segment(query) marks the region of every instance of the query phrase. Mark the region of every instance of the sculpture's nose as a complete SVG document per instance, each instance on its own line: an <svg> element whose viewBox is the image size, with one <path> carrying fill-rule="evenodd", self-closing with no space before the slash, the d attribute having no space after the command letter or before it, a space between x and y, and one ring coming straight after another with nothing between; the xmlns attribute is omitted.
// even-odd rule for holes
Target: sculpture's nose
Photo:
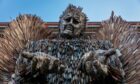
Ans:
<svg viewBox="0 0 140 84"><path fill-rule="evenodd" d="M71 17L69 24L73 24L73 19Z"/></svg>

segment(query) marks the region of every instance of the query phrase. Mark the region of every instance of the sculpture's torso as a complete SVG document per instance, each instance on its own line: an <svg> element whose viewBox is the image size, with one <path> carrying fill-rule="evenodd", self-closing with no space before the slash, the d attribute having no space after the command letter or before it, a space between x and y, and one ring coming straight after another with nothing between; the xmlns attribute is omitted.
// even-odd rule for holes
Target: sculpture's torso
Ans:
<svg viewBox="0 0 140 84"><path fill-rule="evenodd" d="M65 70L62 74L56 73L48 73L47 75L43 76L43 80L45 80L47 84L80 84L87 84L92 83L94 79L90 76L88 74L84 73L79 70L78 69L78 65L80 61L84 54L90 51L94 51L99 49L99 47L104 47L93 40L82 40L78 39L66 40L65 39L59 40L53 39L55 40L51 40L45 39L47 40L42 40L29 42L24 50L33 53L38 52L42 52L48 54L57 58L63 62L66 66ZM22 64L26 64L26 66L30 66L31 64L31 62L26 60L25 58L19 58L18 61L19 65ZM32 73L29 78L28 76L27 78L27 81L25 79L24 81L29 82L28 81L32 77ZM101 57L97 57L102 59L104 59L104 56L102 54ZM111 45L108 43L106 43L106 47L108 47ZM37 81L41 82L38 80L32 80L37 82ZM32 83L26 83L28 84L32 84ZM34 82L33 84L36 84ZM103 44L102 42L101 44ZM41 78L42 80L42 77Z"/></svg>
<svg viewBox="0 0 140 84"><path fill-rule="evenodd" d="M27 50L31 52L44 52L50 55L60 59L64 64L65 62L66 68L63 74L52 73L52 74L47 75L46 81L47 79L48 84L69 84L73 83L80 84L78 83L82 84L86 84L90 82L92 80L91 77L85 74L78 70L77 71L78 66L78 62L79 64L81 57L82 59L83 54L89 51L94 51L95 47L95 46L94 42L92 42L88 40L80 40L74 39L76 40L50 40L52 41L48 40L42 40L34 42L33 42L28 46Z"/></svg>

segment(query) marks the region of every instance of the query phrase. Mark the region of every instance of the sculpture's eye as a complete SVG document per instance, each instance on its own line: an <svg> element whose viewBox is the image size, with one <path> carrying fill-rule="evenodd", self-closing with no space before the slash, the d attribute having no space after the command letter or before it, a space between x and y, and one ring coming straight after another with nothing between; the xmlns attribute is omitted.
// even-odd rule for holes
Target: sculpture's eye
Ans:
<svg viewBox="0 0 140 84"><path fill-rule="evenodd" d="M74 19L73 18L73 23L76 24L80 23L79 22L78 20Z"/></svg>
<svg viewBox="0 0 140 84"><path fill-rule="evenodd" d="M71 17L65 19L66 22L70 22L71 21Z"/></svg>

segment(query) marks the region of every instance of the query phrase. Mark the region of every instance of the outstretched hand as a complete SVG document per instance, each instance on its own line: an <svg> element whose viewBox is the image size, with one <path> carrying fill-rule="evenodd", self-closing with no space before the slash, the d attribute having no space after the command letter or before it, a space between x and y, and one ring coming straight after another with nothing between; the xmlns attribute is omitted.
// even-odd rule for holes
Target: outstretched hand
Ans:
<svg viewBox="0 0 140 84"><path fill-rule="evenodd" d="M84 54L78 66L79 70L81 70L83 72L93 76L97 76L95 77L102 75L106 76L108 73L108 66L107 62L108 58L116 53L115 50L116 49L111 49L107 50L104 50L90 51Z"/></svg>
<svg viewBox="0 0 140 84"><path fill-rule="evenodd" d="M32 61L32 71L37 71L42 74L53 73L63 73L63 72L65 68L64 64L58 59L45 53L41 52L29 53L31 52L22 52L22 57L26 58Z"/></svg>

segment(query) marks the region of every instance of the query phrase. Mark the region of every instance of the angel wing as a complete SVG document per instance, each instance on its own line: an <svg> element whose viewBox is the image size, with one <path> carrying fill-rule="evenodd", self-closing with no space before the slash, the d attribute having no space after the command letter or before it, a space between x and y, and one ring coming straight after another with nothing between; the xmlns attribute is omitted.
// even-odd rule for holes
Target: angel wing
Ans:
<svg viewBox="0 0 140 84"><path fill-rule="evenodd" d="M11 75L14 71L15 66L14 68L14 66L16 61L16 59L18 55L22 50L25 46L28 41L32 41L41 39L48 38L48 37L51 33L51 32L47 30L47 29L43 27L44 23L38 16L34 15L24 14L26 15L20 15L14 20L10 22L8 27L9 28L5 29L4 34L4 38L1 38L0 41L0 83L3 83L9 81L11 77Z"/></svg>
<svg viewBox="0 0 140 84"><path fill-rule="evenodd" d="M119 16L119 17L114 15L114 13L113 11L109 19L105 21L104 21L101 23L102 27L96 35L97 39L100 40L108 40L112 42L114 47L114 48L118 48L121 52L122 54L121 59L122 64L123 62L123 68L125 72L125 77L124 82L128 84L139 84L140 82L140 33L137 28L132 28L132 27L128 22L124 20ZM115 74L114 75L115 77Z"/></svg>

